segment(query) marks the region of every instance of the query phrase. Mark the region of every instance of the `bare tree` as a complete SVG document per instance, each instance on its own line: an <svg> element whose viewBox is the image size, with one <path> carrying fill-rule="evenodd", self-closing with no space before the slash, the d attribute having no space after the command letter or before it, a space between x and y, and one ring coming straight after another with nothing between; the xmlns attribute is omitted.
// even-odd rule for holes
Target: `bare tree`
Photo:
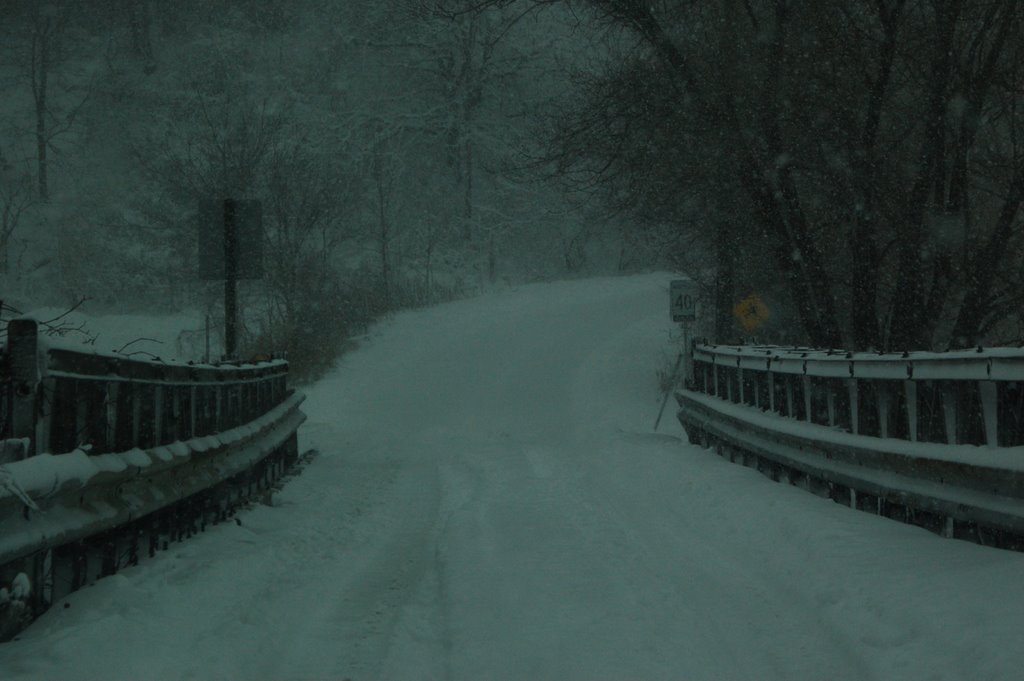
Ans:
<svg viewBox="0 0 1024 681"><path fill-rule="evenodd" d="M0 152L0 273L7 274L10 270L10 252L12 240L26 212L32 208L39 200L34 190L30 173L20 172Z"/></svg>
<svg viewBox="0 0 1024 681"><path fill-rule="evenodd" d="M34 119L33 135L35 143L37 189L39 198L44 202L49 200L51 155L55 150L55 140L72 130L78 116L91 94L92 84L89 79L84 86L78 79L61 78L62 66L68 62L78 37L73 23L74 3L58 1L14 3L9 31L13 32L13 46L20 54L17 62L23 64L32 96Z"/></svg>
<svg viewBox="0 0 1024 681"><path fill-rule="evenodd" d="M627 0L591 0L575 3L584 24L599 28L614 59L584 75L584 97L556 125L553 159L572 183L600 191L612 204L683 226L696 196L709 193L734 212L727 223L739 227L714 248L720 255L759 251L772 254L769 273L780 281L808 341L820 346L915 348L974 343L1015 311L1013 289L1021 267L1020 208L1024 193L1018 137L1024 130L1018 116L1024 7L1011 0L830 0L812 3L772 0L702 2ZM496 1L459 4L463 13L498 7L553 5L555 0Z"/></svg>

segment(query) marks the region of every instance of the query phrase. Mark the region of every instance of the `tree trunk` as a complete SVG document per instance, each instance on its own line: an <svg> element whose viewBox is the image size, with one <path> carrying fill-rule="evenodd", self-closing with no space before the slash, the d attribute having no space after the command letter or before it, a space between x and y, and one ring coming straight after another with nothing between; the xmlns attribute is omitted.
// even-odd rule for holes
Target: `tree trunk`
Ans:
<svg viewBox="0 0 1024 681"><path fill-rule="evenodd" d="M49 200L48 177L48 167L45 114L41 111L37 111L36 131L37 153L37 167L38 189L40 199L45 202Z"/></svg>
<svg viewBox="0 0 1024 681"><path fill-rule="evenodd" d="M983 320L990 309L987 303L993 296L996 277L1004 257L1008 251L1008 243L1012 236L1017 216L1024 202L1024 169L1019 168L1016 172L991 235L972 262L968 278L967 290L952 333L952 343L959 345L972 345L977 342Z"/></svg>
<svg viewBox="0 0 1024 681"><path fill-rule="evenodd" d="M780 171L782 191L778 192L765 180L765 172L756 166L748 153L743 161L744 169L740 174L741 181L755 208L755 215L764 227L776 263L795 305L808 342L817 347L830 348L843 347L842 338L836 319L830 281L820 255L807 233L795 194L795 190ZM788 199L777 195L791 193ZM787 202L791 208L788 212L784 206Z"/></svg>
<svg viewBox="0 0 1024 681"><path fill-rule="evenodd" d="M488 275L489 283L493 285L496 281L497 277L497 255L495 239L492 231L489 239L488 254Z"/></svg>
<svg viewBox="0 0 1024 681"><path fill-rule="evenodd" d="M467 120L467 126L464 130L465 138L464 146L465 154L464 158L465 166L464 209L463 214L467 225L471 225L474 214L473 205L474 177L473 179L474 165L474 151L471 134L469 130L469 123Z"/></svg>
<svg viewBox="0 0 1024 681"><path fill-rule="evenodd" d="M379 140L375 143L374 178L378 204L378 230L382 293L385 310L391 310L391 281L389 249L390 234L386 208L387 194L384 175L384 162L382 146L383 142Z"/></svg>
<svg viewBox="0 0 1024 681"><path fill-rule="evenodd" d="M44 202L49 200L48 169L47 99L48 95L48 81L50 65L50 37L51 25L49 19L37 17L32 39L31 70L31 82L35 109L36 125L35 133L37 154L37 180L39 197Z"/></svg>
<svg viewBox="0 0 1024 681"><path fill-rule="evenodd" d="M898 227L902 232L897 244L897 271L896 290L888 344L891 349L905 350L918 349L929 344L925 337L927 306L924 265L923 260L926 219L938 163L943 156L945 144L945 120L952 63L954 31L960 10L959 0L949 2L937 3L936 32L938 37L928 83L929 97L925 136L918 159L917 175L908 194L908 200L904 207L902 222Z"/></svg>
<svg viewBox="0 0 1024 681"><path fill-rule="evenodd" d="M714 331L714 341L719 342L728 342L732 336L733 322L732 308L735 303L735 270L736 266L735 249L732 244L730 225L720 224L715 232L715 250L717 267L714 292L715 306Z"/></svg>
<svg viewBox="0 0 1024 681"><path fill-rule="evenodd" d="M150 8L147 0L138 1L134 0L129 0L127 8L132 41L132 51L143 64L143 70L146 75L152 74L156 69L155 59L152 46Z"/></svg>
<svg viewBox="0 0 1024 681"><path fill-rule="evenodd" d="M879 318L878 291L881 269L881 259L878 246L879 190L877 183L878 138L886 93L890 87L903 6L897 3L890 9L883 3L877 3L878 20L883 27L884 35L881 46L877 75L869 88L866 113L859 152L855 157L856 184L861 196L862 205L854 216L849 242L851 258L851 336L854 350L878 349L882 345L881 328Z"/></svg>

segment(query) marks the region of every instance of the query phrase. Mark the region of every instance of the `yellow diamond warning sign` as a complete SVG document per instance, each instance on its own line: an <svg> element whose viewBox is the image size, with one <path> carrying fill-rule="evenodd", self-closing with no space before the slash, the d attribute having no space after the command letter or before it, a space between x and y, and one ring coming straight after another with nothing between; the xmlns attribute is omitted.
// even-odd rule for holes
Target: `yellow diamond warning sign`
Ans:
<svg viewBox="0 0 1024 681"><path fill-rule="evenodd" d="M745 330L749 332L753 331L760 327L770 316L770 311L758 294L752 293L734 306L733 313L736 318Z"/></svg>

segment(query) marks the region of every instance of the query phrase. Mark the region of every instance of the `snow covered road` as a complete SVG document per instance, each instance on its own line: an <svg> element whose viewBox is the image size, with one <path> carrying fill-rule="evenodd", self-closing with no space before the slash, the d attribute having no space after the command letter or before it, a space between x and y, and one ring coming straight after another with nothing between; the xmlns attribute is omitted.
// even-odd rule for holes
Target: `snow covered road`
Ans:
<svg viewBox="0 0 1024 681"><path fill-rule="evenodd" d="M845 509L682 443L680 425L667 413L660 434L650 432L658 405L655 371L672 359L666 308L668 277L653 276L553 283L404 314L378 328L371 339L309 393L302 445L322 452L278 497L274 507L259 506L149 561L74 594L12 643L0 645L0 679L353 679L1014 679L1024 668L1024 555L987 549Z"/></svg>

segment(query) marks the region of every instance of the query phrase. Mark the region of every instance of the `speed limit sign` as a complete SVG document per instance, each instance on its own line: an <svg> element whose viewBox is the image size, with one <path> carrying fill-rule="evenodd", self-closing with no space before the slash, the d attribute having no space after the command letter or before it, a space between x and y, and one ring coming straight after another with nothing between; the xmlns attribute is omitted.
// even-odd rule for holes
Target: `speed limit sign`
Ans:
<svg viewBox="0 0 1024 681"><path fill-rule="evenodd" d="M696 284L689 280L673 280L670 284L670 310L672 321L678 322L689 321L695 321L698 292Z"/></svg>

